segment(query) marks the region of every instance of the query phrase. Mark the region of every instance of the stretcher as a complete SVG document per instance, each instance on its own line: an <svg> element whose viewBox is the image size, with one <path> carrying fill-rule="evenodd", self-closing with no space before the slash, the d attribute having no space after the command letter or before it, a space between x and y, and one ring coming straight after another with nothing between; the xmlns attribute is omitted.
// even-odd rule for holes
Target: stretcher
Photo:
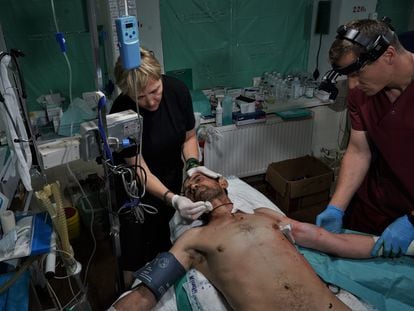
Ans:
<svg viewBox="0 0 414 311"><path fill-rule="evenodd" d="M412 293L412 284L414 284L414 258L407 256L393 259L389 258L379 258L359 260L338 258L316 251L296 246L299 252L303 254L321 278L343 302L353 310L414 310L414 297ZM217 311L229 309L221 295L207 279L199 272L192 269L171 287L158 303L155 309L159 311L188 310L211 310ZM229 186L228 191L229 196L235 206L241 206L247 210L252 208L267 207L283 214L281 210L260 192L236 177L228 177ZM173 242L182 233L191 226L180 222L179 217L175 216L170 223L172 237Z"/></svg>

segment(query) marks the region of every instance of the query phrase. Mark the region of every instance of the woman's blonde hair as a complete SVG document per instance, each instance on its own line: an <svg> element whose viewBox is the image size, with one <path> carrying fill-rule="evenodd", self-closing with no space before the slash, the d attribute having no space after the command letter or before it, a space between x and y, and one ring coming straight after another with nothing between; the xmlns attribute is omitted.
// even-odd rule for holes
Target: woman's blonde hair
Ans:
<svg viewBox="0 0 414 311"><path fill-rule="evenodd" d="M117 85L121 90L125 94L133 99L138 95L135 92L139 93L143 91L147 85L149 78L151 78L158 81L161 77L161 68L160 64L151 51L141 47L140 50L141 59L141 63L139 67L134 69L126 70L123 68L122 63L119 56L114 69L115 80Z"/></svg>

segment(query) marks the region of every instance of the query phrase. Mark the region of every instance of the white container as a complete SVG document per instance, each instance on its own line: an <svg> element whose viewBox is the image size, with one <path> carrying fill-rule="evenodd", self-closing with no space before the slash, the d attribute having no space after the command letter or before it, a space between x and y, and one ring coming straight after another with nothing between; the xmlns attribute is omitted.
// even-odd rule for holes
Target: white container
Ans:
<svg viewBox="0 0 414 311"><path fill-rule="evenodd" d="M308 85L307 87L306 85L305 92L305 97L309 98L313 98L314 94L314 87L310 85Z"/></svg>
<svg viewBox="0 0 414 311"><path fill-rule="evenodd" d="M239 104L241 113L248 113L249 105L249 103L243 102L245 103L241 103Z"/></svg>
<svg viewBox="0 0 414 311"><path fill-rule="evenodd" d="M295 99L299 98L301 95L301 88L300 81L298 77L295 77L293 81L292 82L292 97Z"/></svg>
<svg viewBox="0 0 414 311"><path fill-rule="evenodd" d="M219 102L216 108L216 112L215 119L217 128L218 127L222 126L223 114L223 110L220 102Z"/></svg>

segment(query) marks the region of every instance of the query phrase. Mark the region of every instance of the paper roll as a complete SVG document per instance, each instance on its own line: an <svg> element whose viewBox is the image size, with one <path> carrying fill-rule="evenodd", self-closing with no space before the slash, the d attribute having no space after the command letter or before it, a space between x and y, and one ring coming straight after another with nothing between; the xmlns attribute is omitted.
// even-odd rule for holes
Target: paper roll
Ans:
<svg viewBox="0 0 414 311"><path fill-rule="evenodd" d="M0 219L3 232L3 234L7 234L8 233L14 229L16 224L15 223L15 217L13 212L9 210L5 210L7 211L2 211L0 214Z"/></svg>

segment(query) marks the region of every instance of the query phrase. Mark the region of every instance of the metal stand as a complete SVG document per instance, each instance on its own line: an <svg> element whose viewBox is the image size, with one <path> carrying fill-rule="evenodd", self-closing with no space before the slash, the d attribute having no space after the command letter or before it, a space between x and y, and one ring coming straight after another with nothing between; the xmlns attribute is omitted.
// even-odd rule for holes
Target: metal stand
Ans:
<svg viewBox="0 0 414 311"><path fill-rule="evenodd" d="M116 272L116 278L117 284L116 288L119 295L125 291L125 284L124 280L123 271L120 261L121 254L120 233L120 223L118 215L113 209L112 206L117 206L116 194L114 190L115 188L115 184L114 175L109 172L107 165L108 160L105 153L101 147L101 152L103 155L103 164L105 180L105 187L107 195L108 201L108 207L107 205L108 212L110 231L115 256L117 264L115 274ZM107 134L106 111L104 106L100 113L102 114L102 120L105 133ZM103 144L102 137L100 137L101 144Z"/></svg>

